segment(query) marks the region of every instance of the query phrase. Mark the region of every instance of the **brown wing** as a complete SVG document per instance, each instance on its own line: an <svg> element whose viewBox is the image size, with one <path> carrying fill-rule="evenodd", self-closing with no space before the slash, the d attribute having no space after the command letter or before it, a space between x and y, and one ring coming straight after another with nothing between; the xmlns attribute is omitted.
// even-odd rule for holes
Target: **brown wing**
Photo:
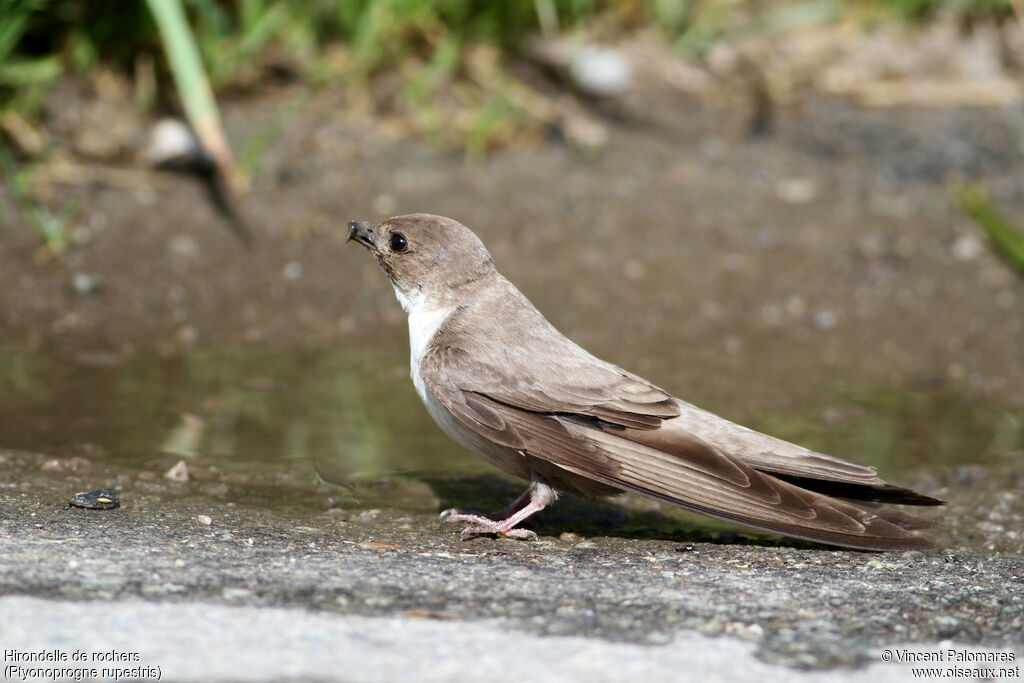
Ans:
<svg viewBox="0 0 1024 683"><path fill-rule="evenodd" d="M819 542L865 549L887 550L932 548L932 543L907 531L921 526L920 521L902 512L870 509L801 488L754 469L696 439L677 442L671 451L654 448L630 438L647 430L609 428L571 416L530 412L473 392L446 392L442 402L458 420L497 442L546 461L566 471L617 488L644 494L709 516Z"/></svg>
<svg viewBox="0 0 1024 683"><path fill-rule="evenodd" d="M675 418L688 407L644 381L596 359L595 367L573 353L547 372L548 381L541 381L546 363L531 360L528 380L512 366L515 353L501 354L506 366L497 368L487 360L494 356L463 347L464 337L443 329L421 361L420 370L428 387L436 387L435 396L457 420L491 440L551 464L564 471L618 489L635 491L706 515L815 541L868 549L923 549L933 545L907 531L927 525L904 513L851 503L801 486L755 468L722 449L675 426ZM850 473L859 485L884 484L871 469L851 464ZM623 395L616 395L616 387L630 387Z"/></svg>

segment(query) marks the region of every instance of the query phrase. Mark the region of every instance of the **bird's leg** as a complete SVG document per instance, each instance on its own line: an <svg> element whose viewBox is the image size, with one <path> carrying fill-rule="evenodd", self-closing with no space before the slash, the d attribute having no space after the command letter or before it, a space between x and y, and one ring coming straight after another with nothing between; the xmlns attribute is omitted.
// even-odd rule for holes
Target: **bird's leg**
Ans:
<svg viewBox="0 0 1024 683"><path fill-rule="evenodd" d="M535 479L528 489L510 505L500 512L485 516L469 513L456 509L449 509L441 513L441 524L464 522L470 523L460 534L460 540L464 540L468 535L485 534L493 534L515 538L537 539L536 533L530 530L514 528L526 518L550 505L557 497L557 492L548 484Z"/></svg>
<svg viewBox="0 0 1024 683"><path fill-rule="evenodd" d="M446 509L440 513L440 518L445 524L451 516L456 515L468 517L488 519L492 521L501 521L506 519L518 511L527 504L531 498L533 486L530 486L520 496L507 506L501 510L496 512L485 514L478 514L457 508ZM536 474L533 481L538 481Z"/></svg>
<svg viewBox="0 0 1024 683"><path fill-rule="evenodd" d="M510 517L528 504L532 496L532 484L516 499L506 507L499 511L485 515L487 517L495 521L500 521Z"/></svg>

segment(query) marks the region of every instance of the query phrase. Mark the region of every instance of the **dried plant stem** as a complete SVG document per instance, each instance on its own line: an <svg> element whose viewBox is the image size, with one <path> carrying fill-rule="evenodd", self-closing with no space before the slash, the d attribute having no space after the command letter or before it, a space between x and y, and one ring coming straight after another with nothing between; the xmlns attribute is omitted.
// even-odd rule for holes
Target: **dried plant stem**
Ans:
<svg viewBox="0 0 1024 683"><path fill-rule="evenodd" d="M186 115L198 138L214 162L227 187L234 193L244 190L244 181L239 172L223 130L217 106L194 39L186 19L180 0L146 0L159 29L173 76L185 109Z"/></svg>

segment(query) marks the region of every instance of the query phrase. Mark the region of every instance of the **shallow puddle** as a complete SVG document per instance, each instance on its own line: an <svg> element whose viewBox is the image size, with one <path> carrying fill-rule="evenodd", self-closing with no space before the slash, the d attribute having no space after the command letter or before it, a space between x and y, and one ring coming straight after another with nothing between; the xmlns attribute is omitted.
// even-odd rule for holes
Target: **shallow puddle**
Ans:
<svg viewBox="0 0 1024 683"><path fill-rule="evenodd" d="M423 511L438 503L415 484L457 475L494 473L486 464L462 451L435 427L411 388L403 346L391 348L319 351L228 349L204 350L173 358L137 356L126 359L87 356L74 361L54 355L32 354L0 356L0 448L41 453L64 463L102 461L132 476L146 471L151 481L162 481L177 461L184 461L194 480L207 483L204 493L276 508L288 504L289 493L335 487L345 507L388 507ZM902 393L866 387L829 387L824 420L820 405L794 406L788 413L758 416L751 425L823 451L875 465L886 476L912 486L929 470L942 480L962 464L997 464L1024 449L1024 420L1009 411L940 393Z"/></svg>

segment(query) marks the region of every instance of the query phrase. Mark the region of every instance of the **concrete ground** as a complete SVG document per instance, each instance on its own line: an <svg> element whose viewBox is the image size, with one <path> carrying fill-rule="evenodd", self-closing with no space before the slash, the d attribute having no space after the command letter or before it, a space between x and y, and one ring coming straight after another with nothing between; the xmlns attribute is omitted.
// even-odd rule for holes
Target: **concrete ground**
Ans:
<svg viewBox="0 0 1024 683"><path fill-rule="evenodd" d="M122 508L89 511L63 505L66 481L17 465L37 462L30 454L5 452L5 461L19 476L0 490L0 646L5 651L6 680L47 680L22 674L41 663L18 661L18 652L118 653L129 676L150 681L155 666L162 680L184 681L575 680L679 680L681 676L703 680L909 680L910 666L881 658L914 649L929 657L996 650L1015 659L1000 666L1017 667L1024 624L1024 562L1018 555L964 551L884 554L844 551L736 535L689 542L669 532L660 538L601 535L588 538L560 529L559 521L540 525L537 543L481 538L461 543L455 530L438 528L433 514L381 510L300 517L192 496L177 498L126 486ZM48 666L99 665L101 679L111 662L69 661Z"/></svg>

